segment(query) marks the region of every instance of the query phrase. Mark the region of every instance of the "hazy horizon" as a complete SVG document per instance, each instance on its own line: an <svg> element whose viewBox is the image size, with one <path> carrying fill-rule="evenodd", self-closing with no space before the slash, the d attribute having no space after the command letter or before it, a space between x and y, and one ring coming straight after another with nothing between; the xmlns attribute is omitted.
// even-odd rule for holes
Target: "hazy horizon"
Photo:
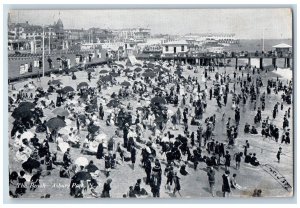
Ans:
<svg viewBox="0 0 300 208"><path fill-rule="evenodd" d="M151 34L159 34L182 35L190 33L235 33L237 38L242 39L262 39L264 35L264 39L292 39L292 11L286 8L284 9L277 8L275 9L141 9L85 10L10 10L11 21L15 23L28 21L30 24L39 25L44 25L52 24L60 18L64 24L64 28L69 29L76 29L96 27L107 29L119 29L141 27L151 29Z"/></svg>

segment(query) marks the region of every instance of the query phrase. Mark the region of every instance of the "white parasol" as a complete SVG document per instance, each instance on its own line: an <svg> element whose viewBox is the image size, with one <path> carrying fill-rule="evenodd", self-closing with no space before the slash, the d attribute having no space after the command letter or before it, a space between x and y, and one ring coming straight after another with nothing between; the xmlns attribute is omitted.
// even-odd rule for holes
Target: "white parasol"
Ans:
<svg viewBox="0 0 300 208"><path fill-rule="evenodd" d="M103 133L100 133L100 134L96 136L95 141L97 141L101 143L103 143L106 139L107 141L107 135Z"/></svg>
<svg viewBox="0 0 300 208"><path fill-rule="evenodd" d="M79 166L84 166L84 167L88 165L89 163L88 159L84 157L79 157L75 160L75 164Z"/></svg>
<svg viewBox="0 0 300 208"><path fill-rule="evenodd" d="M25 139L25 138L29 140L30 139L34 137L34 133L30 132L32 131L28 131L24 133L21 135L21 140Z"/></svg>
<svg viewBox="0 0 300 208"><path fill-rule="evenodd" d="M58 146L61 152L65 153L66 152L69 147L70 149L70 145L69 144L65 142L62 142L58 144Z"/></svg>

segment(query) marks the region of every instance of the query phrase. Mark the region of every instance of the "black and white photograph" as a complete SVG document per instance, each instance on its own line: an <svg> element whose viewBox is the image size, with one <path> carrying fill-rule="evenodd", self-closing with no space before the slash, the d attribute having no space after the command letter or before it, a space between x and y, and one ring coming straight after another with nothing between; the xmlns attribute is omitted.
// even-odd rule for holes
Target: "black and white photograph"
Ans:
<svg viewBox="0 0 300 208"><path fill-rule="evenodd" d="M75 198L90 199L116 198L123 199L169 199L264 198L290 198L294 196L295 139L294 134L294 66L293 9L288 7L276 8L190 8L92 9L12 9L8 11L7 26L7 52L8 68L4 68L8 76L8 123L8 137L3 147L8 148L9 196L14 200L47 198L71 200Z"/></svg>

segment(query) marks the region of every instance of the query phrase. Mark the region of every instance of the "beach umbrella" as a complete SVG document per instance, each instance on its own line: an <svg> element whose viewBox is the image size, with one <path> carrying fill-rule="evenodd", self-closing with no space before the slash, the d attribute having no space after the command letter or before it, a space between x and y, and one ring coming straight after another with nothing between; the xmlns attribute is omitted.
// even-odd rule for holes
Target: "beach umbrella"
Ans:
<svg viewBox="0 0 300 208"><path fill-rule="evenodd" d="M21 136L21 140L25 139L29 139L28 140L34 137L34 133L30 131L28 131L24 132Z"/></svg>
<svg viewBox="0 0 300 208"><path fill-rule="evenodd" d="M125 67L121 64L118 64L116 65L122 68L123 68Z"/></svg>
<svg viewBox="0 0 300 208"><path fill-rule="evenodd" d="M16 108L15 108L12 114L12 117L16 118L14 119L19 118L29 118L33 116L33 113L30 108L28 108L25 106L20 106Z"/></svg>
<svg viewBox="0 0 300 208"><path fill-rule="evenodd" d="M151 99L151 103L164 104L166 104L166 100L164 98L156 96L157 97L155 97Z"/></svg>
<svg viewBox="0 0 300 208"><path fill-rule="evenodd" d="M113 107L114 108L120 105L121 104L119 100L113 99L112 101L111 99L107 105L107 107Z"/></svg>
<svg viewBox="0 0 300 208"><path fill-rule="evenodd" d="M105 76L104 76L100 78L101 80L101 81L105 82L112 81L112 76L111 75L107 75Z"/></svg>
<svg viewBox="0 0 300 208"><path fill-rule="evenodd" d="M70 128L69 126L67 127L62 128L57 132L64 135L69 135L67 134L71 133Z"/></svg>
<svg viewBox="0 0 300 208"><path fill-rule="evenodd" d="M137 66L141 67L142 65L138 63L136 63L135 66Z"/></svg>
<svg viewBox="0 0 300 208"><path fill-rule="evenodd" d="M95 141L102 142L106 140L107 140L107 135L103 133L100 133L100 134L96 136Z"/></svg>
<svg viewBox="0 0 300 208"><path fill-rule="evenodd" d="M30 102L22 102L17 106L20 107L25 107L23 108L33 109L35 106L35 104Z"/></svg>
<svg viewBox="0 0 300 208"><path fill-rule="evenodd" d="M173 115L174 113L172 110L168 109L167 112L168 115Z"/></svg>
<svg viewBox="0 0 300 208"><path fill-rule="evenodd" d="M74 91L74 88L70 86L65 86L67 87L62 88L62 92L64 93L68 93Z"/></svg>
<svg viewBox="0 0 300 208"><path fill-rule="evenodd" d="M148 68L148 69L145 70L145 72L153 72L153 70Z"/></svg>
<svg viewBox="0 0 300 208"><path fill-rule="evenodd" d="M88 165L89 163L88 159L84 157L78 157L75 161L74 163L79 166L84 166L84 167Z"/></svg>
<svg viewBox="0 0 300 208"><path fill-rule="evenodd" d="M143 70L139 67L138 67L133 70L136 72L141 72Z"/></svg>
<svg viewBox="0 0 300 208"><path fill-rule="evenodd" d="M98 73L103 74L108 73L108 71L104 69L102 70Z"/></svg>
<svg viewBox="0 0 300 208"><path fill-rule="evenodd" d="M154 68L153 71L154 72L159 73L157 72L161 72L162 71L158 68Z"/></svg>
<svg viewBox="0 0 300 208"><path fill-rule="evenodd" d="M109 75L113 77L118 77L119 75L119 74L114 72L110 72Z"/></svg>
<svg viewBox="0 0 300 208"><path fill-rule="evenodd" d="M100 128L100 127L93 124L91 125L89 125L88 128L88 132L92 134L95 134Z"/></svg>
<svg viewBox="0 0 300 208"><path fill-rule="evenodd" d="M78 181L84 181L91 180L92 178L91 174L88 172L82 171L80 171L76 173L72 178L73 180Z"/></svg>
<svg viewBox="0 0 300 208"><path fill-rule="evenodd" d="M142 74L144 77L148 77L152 78L156 76L157 75L153 72L145 72Z"/></svg>
<svg viewBox="0 0 300 208"><path fill-rule="evenodd" d="M82 82L78 84L77 88L81 88L88 87L89 86L87 82Z"/></svg>
<svg viewBox="0 0 300 208"><path fill-rule="evenodd" d="M69 69L67 70L70 72L75 72L79 71L77 67L74 66Z"/></svg>
<svg viewBox="0 0 300 208"><path fill-rule="evenodd" d="M96 71L95 70L94 68L89 68L87 69L86 70L86 71L91 73Z"/></svg>
<svg viewBox="0 0 300 208"><path fill-rule="evenodd" d="M166 72L170 72L170 70L166 68L165 69L163 66L162 71L168 73Z"/></svg>
<svg viewBox="0 0 300 208"><path fill-rule="evenodd" d="M132 72L132 70L128 68L124 70L122 70L126 73Z"/></svg>
<svg viewBox="0 0 300 208"><path fill-rule="evenodd" d="M59 144L58 142L58 147L61 152L64 153L66 152L69 147L70 149L70 147L69 143L65 142L60 142Z"/></svg>
<svg viewBox="0 0 300 208"><path fill-rule="evenodd" d="M56 130L66 126L66 124L64 120L60 118L56 117L54 118L49 119L46 123L46 126L51 129L56 129Z"/></svg>
<svg viewBox="0 0 300 208"><path fill-rule="evenodd" d="M126 81L124 81L120 84L123 86L127 86L125 87L131 86L130 82Z"/></svg>
<svg viewBox="0 0 300 208"><path fill-rule="evenodd" d="M86 120L86 116L82 114L80 115L78 115L78 117L81 121L85 121Z"/></svg>
<svg viewBox="0 0 300 208"><path fill-rule="evenodd" d="M59 116L63 116L67 117L69 114L69 112L67 110L60 107L55 109L51 112L54 114Z"/></svg>
<svg viewBox="0 0 300 208"><path fill-rule="evenodd" d="M62 85L63 83L59 80L52 80L50 83L53 85Z"/></svg>
<svg viewBox="0 0 300 208"><path fill-rule="evenodd" d="M156 66L152 63L149 63L147 66L150 68L154 68Z"/></svg>

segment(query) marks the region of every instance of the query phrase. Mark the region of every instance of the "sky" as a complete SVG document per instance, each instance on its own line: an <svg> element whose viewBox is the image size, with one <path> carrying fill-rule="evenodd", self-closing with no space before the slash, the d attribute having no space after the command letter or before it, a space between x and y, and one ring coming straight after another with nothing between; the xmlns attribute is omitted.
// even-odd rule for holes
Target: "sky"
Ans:
<svg viewBox="0 0 300 208"><path fill-rule="evenodd" d="M265 39L292 39L292 13L290 9L259 9L255 8L253 9L133 9L129 10L124 9L104 10L10 10L11 22L24 22L28 21L31 24L45 25L54 23L60 17L64 25L64 29L87 29L91 27L96 27L108 29L118 29L138 27L143 27L151 29L151 34L162 34L183 35L189 33L235 33L237 38L244 39L262 39L264 35Z"/></svg>

